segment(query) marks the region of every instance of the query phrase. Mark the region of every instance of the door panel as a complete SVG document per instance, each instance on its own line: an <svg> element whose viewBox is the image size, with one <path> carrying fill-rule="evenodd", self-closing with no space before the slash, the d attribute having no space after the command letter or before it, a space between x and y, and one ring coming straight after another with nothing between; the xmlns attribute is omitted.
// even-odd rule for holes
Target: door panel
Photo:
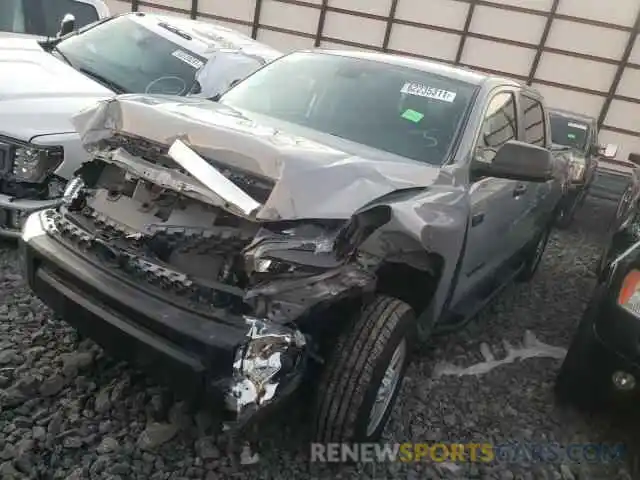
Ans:
<svg viewBox="0 0 640 480"><path fill-rule="evenodd" d="M453 297L453 304L461 300L477 286L483 283L504 261L511 249L508 245L507 235L510 219L513 214L510 210L513 205L513 192L516 182L508 180L487 177L476 182L471 188L470 192L471 214L467 243L456 291Z"/></svg>
<svg viewBox="0 0 640 480"><path fill-rule="evenodd" d="M551 211L554 207L550 202L552 198L552 191L554 187L554 181L549 181L544 183L528 182L528 191L521 199L521 217L518 221L519 228L514 236L516 247L519 250L530 244L541 232L547 211ZM539 100L522 92L520 97L523 131L522 139L526 142L540 147L549 148L551 142L548 136L549 130L543 106Z"/></svg>
<svg viewBox="0 0 640 480"><path fill-rule="evenodd" d="M507 89L496 93L490 100L487 106L482 127L476 145L473 159L470 166L472 183L469 192L471 208L468 238L459 279L453 298L454 304L463 299L490 278L501 265L517 250L512 225L519 215L522 203L513 194L519 182L491 177L477 178L473 176L474 166L492 161L498 148L510 140L517 139L517 120L515 95L513 91Z"/></svg>

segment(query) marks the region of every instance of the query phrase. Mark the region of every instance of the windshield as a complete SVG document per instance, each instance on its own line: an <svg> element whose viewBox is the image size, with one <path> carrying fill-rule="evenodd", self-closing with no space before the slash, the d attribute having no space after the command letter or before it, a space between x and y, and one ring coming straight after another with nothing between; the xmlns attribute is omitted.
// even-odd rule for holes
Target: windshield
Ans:
<svg viewBox="0 0 640 480"><path fill-rule="evenodd" d="M552 138L552 142L556 144L572 147L582 151L586 150L588 140L590 132L590 128L587 123L567 117L555 114L551 114L550 119Z"/></svg>
<svg viewBox="0 0 640 480"><path fill-rule="evenodd" d="M201 57L143 26L127 15L114 18L60 42L57 47L60 53L77 69L121 93L146 93L184 95L188 93L194 85L196 72L207 61ZM167 29L167 36L178 36Z"/></svg>
<svg viewBox="0 0 640 480"><path fill-rule="evenodd" d="M73 0L0 0L0 31L55 37L60 27L60 23L65 14L69 13L74 15L76 21L75 24L78 28L94 22L99 19L97 10L91 5Z"/></svg>
<svg viewBox="0 0 640 480"><path fill-rule="evenodd" d="M439 165L443 163L452 144L475 90L474 85L421 71L380 62L321 53L293 53L266 66L226 93L220 102L232 107L260 114L338 137L414 160Z"/></svg>

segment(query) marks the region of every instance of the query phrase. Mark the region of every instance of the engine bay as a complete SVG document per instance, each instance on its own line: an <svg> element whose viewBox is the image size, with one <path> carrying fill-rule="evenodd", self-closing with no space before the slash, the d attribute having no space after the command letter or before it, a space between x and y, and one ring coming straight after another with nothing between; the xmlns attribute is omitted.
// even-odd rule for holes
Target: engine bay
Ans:
<svg viewBox="0 0 640 480"><path fill-rule="evenodd" d="M132 155L130 150L119 146L95 152L93 160L83 165L75 177L77 188L61 209L54 214L57 231L103 265L108 265L126 273L136 281L141 279L163 290L163 295L177 296L198 311L215 314L216 309L223 308L238 314L254 313L256 305L247 306L247 291L278 282L291 282L300 277L306 278L340 266L340 262L333 254L333 244L342 222L260 222L250 220L214 204L205 188L196 183L185 185L191 179L165 157L157 154L141 156ZM265 186L260 186L259 191L265 192Z"/></svg>

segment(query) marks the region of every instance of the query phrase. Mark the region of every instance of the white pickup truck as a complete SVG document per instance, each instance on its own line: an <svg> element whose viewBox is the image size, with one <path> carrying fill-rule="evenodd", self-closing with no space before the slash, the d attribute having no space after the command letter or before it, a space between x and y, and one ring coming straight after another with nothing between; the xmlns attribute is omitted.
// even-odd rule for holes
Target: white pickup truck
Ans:
<svg viewBox="0 0 640 480"><path fill-rule="evenodd" d="M145 13L128 13L101 20L62 37L39 41L34 38L3 38L0 42L0 71L9 73L0 75L0 237L17 237L23 217L30 212L56 205L64 190L67 180L88 157L70 120L72 115L85 108L117 94L134 93L188 95L212 98L226 90L232 82L239 80L282 54L233 30L211 23Z"/></svg>

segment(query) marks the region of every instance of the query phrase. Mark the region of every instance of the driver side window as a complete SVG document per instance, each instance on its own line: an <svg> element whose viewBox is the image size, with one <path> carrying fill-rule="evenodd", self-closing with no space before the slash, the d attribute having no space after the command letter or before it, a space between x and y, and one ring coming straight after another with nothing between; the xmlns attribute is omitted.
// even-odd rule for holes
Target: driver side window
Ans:
<svg viewBox="0 0 640 480"><path fill-rule="evenodd" d="M493 159L498 148L510 140L517 140L518 136L516 110L515 95L511 92L503 92L497 94L492 98L486 111L476 149L474 161L490 163Z"/></svg>

